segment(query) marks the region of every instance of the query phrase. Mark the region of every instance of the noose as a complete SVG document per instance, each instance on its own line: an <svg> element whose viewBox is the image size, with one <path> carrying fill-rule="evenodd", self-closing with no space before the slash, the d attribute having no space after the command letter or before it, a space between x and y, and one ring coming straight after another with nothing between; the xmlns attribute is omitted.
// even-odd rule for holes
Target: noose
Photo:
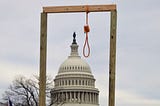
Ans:
<svg viewBox="0 0 160 106"><path fill-rule="evenodd" d="M86 25L84 27L84 32L86 35L86 36L83 48L83 56L87 58L88 56L89 58L90 52L90 48L88 40L88 33L90 30L88 22L88 16L89 10L87 5L86 7ZM88 49L88 50L87 54L86 51L84 50Z"/></svg>

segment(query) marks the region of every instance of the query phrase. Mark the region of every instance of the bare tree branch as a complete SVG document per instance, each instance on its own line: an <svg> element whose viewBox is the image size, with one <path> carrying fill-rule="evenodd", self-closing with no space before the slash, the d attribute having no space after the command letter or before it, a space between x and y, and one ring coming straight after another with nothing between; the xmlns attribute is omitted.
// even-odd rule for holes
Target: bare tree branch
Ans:
<svg viewBox="0 0 160 106"><path fill-rule="evenodd" d="M33 76L35 77L31 79L27 79L27 78L23 76L20 76L16 78L9 87L8 90L6 90L3 96L3 99L6 100L7 100L9 96L11 98L14 105L17 106L38 106L39 84L39 77L37 76ZM46 88L46 92L48 100L50 100L50 91L53 87L53 81L51 77L47 77Z"/></svg>

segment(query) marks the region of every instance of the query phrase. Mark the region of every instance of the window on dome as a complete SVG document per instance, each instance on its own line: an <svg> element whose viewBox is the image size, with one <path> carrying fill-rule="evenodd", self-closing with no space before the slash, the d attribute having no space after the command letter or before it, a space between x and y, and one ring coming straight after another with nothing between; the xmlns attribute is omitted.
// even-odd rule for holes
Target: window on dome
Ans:
<svg viewBox="0 0 160 106"><path fill-rule="evenodd" d="M81 85L81 80L79 80L79 85Z"/></svg>
<svg viewBox="0 0 160 106"><path fill-rule="evenodd" d="M70 86L70 80L68 81L69 83Z"/></svg>
<svg viewBox="0 0 160 106"><path fill-rule="evenodd" d="M84 79L82 82L82 85L84 85Z"/></svg>
<svg viewBox="0 0 160 106"><path fill-rule="evenodd" d="M89 86L91 86L91 79L89 82Z"/></svg>
<svg viewBox="0 0 160 106"><path fill-rule="evenodd" d="M72 85L74 85L74 80L72 80Z"/></svg>
<svg viewBox="0 0 160 106"><path fill-rule="evenodd" d="M71 94L72 97L70 98L74 98L74 92L71 92L72 96Z"/></svg>
<svg viewBox="0 0 160 106"><path fill-rule="evenodd" d="M62 81L62 85L64 85L64 81Z"/></svg>
<svg viewBox="0 0 160 106"><path fill-rule="evenodd" d="M76 86L77 84L77 79L76 81Z"/></svg>
<svg viewBox="0 0 160 106"><path fill-rule="evenodd" d="M61 85L61 80L60 83L59 85Z"/></svg>

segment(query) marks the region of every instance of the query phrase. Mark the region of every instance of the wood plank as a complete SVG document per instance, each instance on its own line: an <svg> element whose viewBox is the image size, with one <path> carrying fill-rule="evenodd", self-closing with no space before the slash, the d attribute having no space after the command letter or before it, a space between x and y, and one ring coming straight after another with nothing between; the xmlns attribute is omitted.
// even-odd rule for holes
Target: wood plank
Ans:
<svg viewBox="0 0 160 106"><path fill-rule="evenodd" d="M39 81L40 79L39 86L39 106L46 106L46 92L45 94L46 86L46 66L47 50L47 13L41 13L41 29L40 44L40 71L39 75L40 77Z"/></svg>
<svg viewBox="0 0 160 106"><path fill-rule="evenodd" d="M117 18L117 12L115 11L111 11L111 19L110 34L110 56L109 71L109 103L108 101L109 105L107 106L115 106L115 83L116 67L116 34Z"/></svg>
<svg viewBox="0 0 160 106"><path fill-rule="evenodd" d="M88 5L74 6L57 6L43 7L43 12L46 13L62 13L77 12L86 12L87 9L89 12L103 12L116 10L116 5L114 4L110 4L112 5Z"/></svg>

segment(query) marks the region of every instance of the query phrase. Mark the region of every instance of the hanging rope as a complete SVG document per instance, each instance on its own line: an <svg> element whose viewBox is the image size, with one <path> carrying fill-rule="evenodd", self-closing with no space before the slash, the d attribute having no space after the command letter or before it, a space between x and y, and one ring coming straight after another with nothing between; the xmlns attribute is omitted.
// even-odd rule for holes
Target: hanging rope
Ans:
<svg viewBox="0 0 160 106"><path fill-rule="evenodd" d="M83 48L83 56L87 58L88 56L89 58L90 52L90 48L88 40L88 33L90 30L88 23L88 17L89 9L87 5L86 7L86 25L84 27L84 32L86 35L85 42ZM88 49L88 50L87 54L86 51L84 50Z"/></svg>

